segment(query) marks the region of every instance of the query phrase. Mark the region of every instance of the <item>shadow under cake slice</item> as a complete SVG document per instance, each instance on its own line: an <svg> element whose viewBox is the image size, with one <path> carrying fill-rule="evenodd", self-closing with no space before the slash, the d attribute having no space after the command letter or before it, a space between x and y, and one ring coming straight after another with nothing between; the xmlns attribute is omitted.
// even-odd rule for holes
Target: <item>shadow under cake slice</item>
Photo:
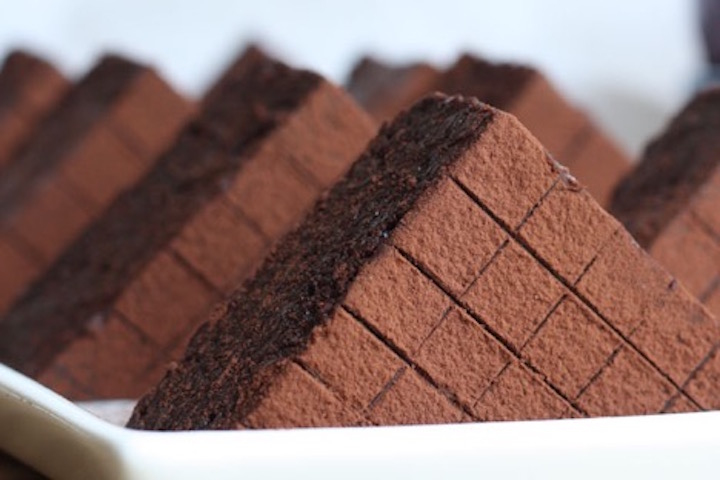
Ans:
<svg viewBox="0 0 720 480"><path fill-rule="evenodd" d="M34 279L38 278L118 194L136 182L152 166L160 151L173 141L175 135L192 111L191 104L182 98L151 69L116 56L108 56L103 59L59 100L56 107L35 129L31 138L17 151L0 176L0 263L7 267L0 270L0 314L4 313L23 293Z"/></svg>
<svg viewBox="0 0 720 480"><path fill-rule="evenodd" d="M613 187L629 168L629 160L588 117L568 103L539 71L523 65L491 62L469 55L463 55L448 69L442 72L420 63L395 68L367 58L359 62L348 81L348 89L371 114L380 121L388 120L422 96L435 90L450 94L473 96L484 102L513 114L533 133L550 152L573 172L602 206L606 206Z"/></svg>
<svg viewBox="0 0 720 480"><path fill-rule="evenodd" d="M133 428L169 430L406 424L654 413L672 409L698 410L707 407L680 387L720 339L720 330L713 317L631 240L626 231L583 190L514 117L473 100L436 94L421 101L383 128L345 176L313 209L303 222L283 239L253 277L220 306L192 338L182 360L139 402L128 425Z"/></svg>
<svg viewBox="0 0 720 480"><path fill-rule="evenodd" d="M209 313L213 305L250 274L276 239L295 225L323 192L344 173L376 130L372 120L343 92L312 72L292 69L251 47L221 78L204 99L197 117L182 131L173 147L164 153L146 177L117 199L108 209L12 309L0 324L0 360L34 377L63 394L75 399L137 397L158 380L170 361L177 358L188 336Z"/></svg>

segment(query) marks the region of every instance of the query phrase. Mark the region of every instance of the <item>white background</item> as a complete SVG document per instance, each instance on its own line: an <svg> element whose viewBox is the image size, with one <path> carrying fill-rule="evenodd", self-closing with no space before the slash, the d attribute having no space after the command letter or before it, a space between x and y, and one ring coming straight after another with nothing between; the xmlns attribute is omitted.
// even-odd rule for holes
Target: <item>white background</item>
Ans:
<svg viewBox="0 0 720 480"><path fill-rule="evenodd" d="M480 1L366 0L362 1L284 0L237 1L223 0L171 1L130 0L107 2L94 0L18 1L0 0L0 54L4 56L13 47L25 45L51 58L67 75L80 76L100 53L113 50L153 64L183 92L197 97L247 41L258 40L290 63L313 68L340 83L359 54L371 52L392 61L426 59L446 65L465 49L497 59L529 62L541 68L572 99L584 108L633 155L655 133L691 94L702 74L703 60L697 25L695 3L691 0L488 0Z"/></svg>

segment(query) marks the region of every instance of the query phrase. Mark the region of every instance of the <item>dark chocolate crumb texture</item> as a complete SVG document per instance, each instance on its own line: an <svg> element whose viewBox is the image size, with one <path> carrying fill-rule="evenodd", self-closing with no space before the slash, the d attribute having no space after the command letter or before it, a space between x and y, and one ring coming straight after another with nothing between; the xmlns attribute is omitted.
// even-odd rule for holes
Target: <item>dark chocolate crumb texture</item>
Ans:
<svg viewBox="0 0 720 480"><path fill-rule="evenodd" d="M628 233L591 198L514 117L473 100L436 94L423 100L384 127L347 174L278 245L252 278L220 305L191 340L183 358L137 406L128 426L146 429L221 429L426 423L613 415L702 410L715 406L686 390L687 380L717 346L720 330L713 317L680 285L634 243Z"/></svg>
<svg viewBox="0 0 720 480"><path fill-rule="evenodd" d="M190 103L178 95L151 69L116 56L106 56L90 72L59 99L56 106L36 127L28 141L15 151L0 175L0 266L0 314L5 313L12 303L19 298L32 282L46 271L58 257L107 206L117 195L135 183L152 166L160 151L170 144L192 111Z"/></svg>
<svg viewBox="0 0 720 480"><path fill-rule="evenodd" d="M374 122L343 92L312 72L293 69L269 58L253 47L231 66L203 100L197 117L182 131L178 139L141 181L111 204L109 208L0 321L0 360L36 378L72 399L138 397L160 378L168 365L184 349L186 340L211 310L212 306L252 272L274 241L296 224L325 189L344 174L375 132Z"/></svg>
<svg viewBox="0 0 720 480"><path fill-rule="evenodd" d="M613 187L629 168L629 160L582 112L572 106L553 88L545 77L535 69L521 65L489 62L469 55L464 55L450 68L442 73L423 63L392 67L368 58L361 60L350 75L347 89L378 120L388 120L422 96L434 91L471 96L514 115L531 131L552 154L569 167L601 205L607 205Z"/></svg>

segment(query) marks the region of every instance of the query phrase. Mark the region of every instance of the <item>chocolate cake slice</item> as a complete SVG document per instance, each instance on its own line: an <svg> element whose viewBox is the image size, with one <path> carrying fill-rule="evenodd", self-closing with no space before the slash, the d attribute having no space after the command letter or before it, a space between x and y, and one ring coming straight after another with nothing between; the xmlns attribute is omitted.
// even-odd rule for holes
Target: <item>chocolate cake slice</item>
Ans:
<svg viewBox="0 0 720 480"><path fill-rule="evenodd" d="M631 173L618 185L613 197L611 209L642 246L649 248L677 217L693 205L697 194L706 184L711 186L714 173L720 163L720 139L716 134L720 125L720 88L714 88L699 94L675 116L662 134L648 145L641 160ZM708 224L718 223L708 219Z"/></svg>
<svg viewBox="0 0 720 480"><path fill-rule="evenodd" d="M380 122L393 118L400 111L435 88L440 72L427 63L417 63L399 66L394 66L369 57L363 57L353 69L347 83L349 92L362 105Z"/></svg>
<svg viewBox="0 0 720 480"><path fill-rule="evenodd" d="M133 184L151 167L158 155L174 138L191 113L191 105L177 94L151 69L115 56L107 56L100 61L94 69L64 95L54 110L35 130L31 138L13 156L0 175L0 265L7 267L0 270L0 315L37 278L82 231L121 192Z"/></svg>
<svg viewBox="0 0 720 480"><path fill-rule="evenodd" d="M68 87L68 82L52 65L31 53L22 51L13 51L6 57L0 69L0 174L12 155L32 133L38 123L56 104Z"/></svg>
<svg viewBox="0 0 720 480"><path fill-rule="evenodd" d="M452 67L442 73L422 63L394 68L368 58L362 59L352 73L348 82L348 89L369 112L381 121L389 119L422 96L435 90L447 93L474 96L484 102L513 114L537 137L550 152L571 169L601 205L607 205L612 188L629 167L628 159L585 115L565 101L540 72L530 67L514 64L492 63L470 55L462 55Z"/></svg>
<svg viewBox="0 0 720 480"><path fill-rule="evenodd" d="M137 406L128 426L146 429L219 429L424 423L632 414L701 409L709 407L683 388L688 377L720 340L720 325L692 296L634 243L626 231L591 198L514 117L473 100L436 94L423 100L384 127L347 174L279 244L251 279L221 305L191 340L183 358Z"/></svg>
<svg viewBox="0 0 720 480"><path fill-rule="evenodd" d="M618 187L613 198L612 211L644 248L675 275L717 316L720 312L720 139L720 88L699 93L669 124L664 132L648 145L640 162L635 169ZM697 378L690 388L697 397L720 409L720 359L715 352L697 374Z"/></svg>
<svg viewBox="0 0 720 480"><path fill-rule="evenodd" d="M215 303L249 275L276 239L293 227L326 189L346 171L376 130L372 121L346 94L314 73L290 68L251 48L230 68L207 95L196 118L183 130L174 146L161 156L155 167L138 184L117 199L103 215L14 306L0 324L0 360L36 378L72 399L137 397L156 382Z"/></svg>

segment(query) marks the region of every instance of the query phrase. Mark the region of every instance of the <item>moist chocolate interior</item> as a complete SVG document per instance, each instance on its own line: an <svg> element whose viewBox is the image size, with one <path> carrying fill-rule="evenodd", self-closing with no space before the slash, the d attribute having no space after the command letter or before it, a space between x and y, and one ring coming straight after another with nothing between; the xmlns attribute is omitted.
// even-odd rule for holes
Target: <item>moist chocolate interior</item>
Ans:
<svg viewBox="0 0 720 480"><path fill-rule="evenodd" d="M470 55L463 55L454 65L441 76L435 88L448 94L459 94L476 97L482 101L498 108L507 110L510 105L535 74L534 70L528 67L512 64L495 64Z"/></svg>
<svg viewBox="0 0 720 480"><path fill-rule="evenodd" d="M673 119L665 132L648 146L639 165L619 184L614 193L610 210L644 248L648 248L673 217L683 210L700 185L705 182L720 161L720 87L700 93Z"/></svg>
<svg viewBox="0 0 720 480"><path fill-rule="evenodd" d="M437 94L420 101L410 111L400 114L395 121L384 126L343 180L318 202L302 224L282 240L257 273L230 298L216 321L204 324L192 339L183 359L137 407L129 423L129 427L152 429L232 429L257 406L278 368L282 368L283 360L298 354L305 348L314 328L326 322L343 299L361 267L376 254L400 220L414 205L421 194L439 179L443 171L477 140L491 120L494 111L477 101Z"/></svg>
<svg viewBox="0 0 720 480"><path fill-rule="evenodd" d="M20 204L34 182L40 181L47 175L52 175L52 168L85 132L89 130L107 110L108 106L122 93L127 86L143 69L140 65L116 56L105 56L98 65L63 97L56 108L41 124L35 137L20 151L14 157L4 170L0 180L0 218L10 213Z"/></svg>
<svg viewBox="0 0 720 480"><path fill-rule="evenodd" d="M220 82L223 86L211 102L206 102L199 116L183 132L174 146L166 152L149 174L134 187L114 201L101 219L94 224L13 307L4 319L0 320L0 360L30 375L37 375L68 342L85 332L85 326L93 317L106 311L122 291L124 286L135 277L160 249L176 236L189 218L220 192L228 176L236 173L259 143L271 130L284 121L320 83L320 77L310 72L294 70L265 56L255 48L248 50Z"/></svg>

